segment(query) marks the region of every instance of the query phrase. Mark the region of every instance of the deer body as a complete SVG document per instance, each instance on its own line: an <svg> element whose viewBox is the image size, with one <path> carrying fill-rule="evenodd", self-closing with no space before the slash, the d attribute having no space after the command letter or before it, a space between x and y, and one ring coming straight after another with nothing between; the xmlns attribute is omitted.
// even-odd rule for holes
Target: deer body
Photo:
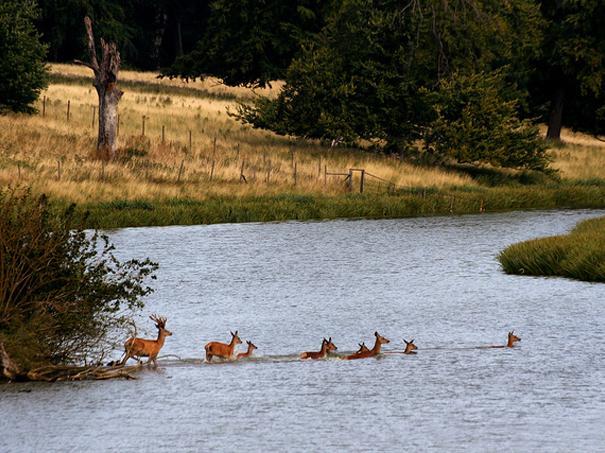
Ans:
<svg viewBox="0 0 605 453"><path fill-rule="evenodd" d="M156 327L158 330L158 335L156 340L137 338L131 338L126 341L124 345L125 351L125 355L122 364L125 364L129 358L149 357L148 364L153 363L156 368L157 366L156 358L165 343L165 338L173 334L165 328L166 318L155 316L157 315L153 315L149 318L156 322Z"/></svg>
<svg viewBox="0 0 605 453"><path fill-rule="evenodd" d="M230 332L232 336L230 343L228 344L220 342L210 342L205 345L206 356L206 360L210 362L214 356L229 360L233 359L233 354L236 346L242 342L238 335L238 331L234 332L236 333Z"/></svg>
<svg viewBox="0 0 605 453"><path fill-rule="evenodd" d="M251 342L247 340L248 348L246 352L237 354L237 358L236 359L238 360L249 357L257 347Z"/></svg>
<svg viewBox="0 0 605 453"><path fill-rule="evenodd" d="M337 348L332 341L331 337L327 340L323 337L322 344L320 350L316 352L314 351L310 351L301 353L300 356L301 359L309 359L316 360L325 358L329 352L337 350Z"/></svg>
<svg viewBox="0 0 605 453"><path fill-rule="evenodd" d="M362 359L376 356L381 353L381 348L383 344L387 344L391 341L386 338L375 332L375 336L376 338L374 346L372 349L365 351L362 350L362 348L357 352L344 358L348 360Z"/></svg>

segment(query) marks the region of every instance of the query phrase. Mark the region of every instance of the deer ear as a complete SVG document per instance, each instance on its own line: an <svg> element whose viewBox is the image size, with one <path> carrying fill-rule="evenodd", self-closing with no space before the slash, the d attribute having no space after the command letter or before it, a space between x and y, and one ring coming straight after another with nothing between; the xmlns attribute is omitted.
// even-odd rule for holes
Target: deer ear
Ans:
<svg viewBox="0 0 605 453"><path fill-rule="evenodd" d="M410 344L414 343L414 339L413 338L410 342Z"/></svg>
<svg viewBox="0 0 605 453"><path fill-rule="evenodd" d="M328 342L332 342L332 337L329 337L329 338Z"/></svg>
<svg viewBox="0 0 605 453"><path fill-rule="evenodd" d="M235 336L238 336L238 330L235 331Z"/></svg>
<svg viewBox="0 0 605 453"><path fill-rule="evenodd" d="M377 331L376 330L374 334L377 338L379 335Z"/></svg>
<svg viewBox="0 0 605 453"><path fill-rule="evenodd" d="M407 342L404 338L403 340L406 345L408 344L408 340Z"/></svg>

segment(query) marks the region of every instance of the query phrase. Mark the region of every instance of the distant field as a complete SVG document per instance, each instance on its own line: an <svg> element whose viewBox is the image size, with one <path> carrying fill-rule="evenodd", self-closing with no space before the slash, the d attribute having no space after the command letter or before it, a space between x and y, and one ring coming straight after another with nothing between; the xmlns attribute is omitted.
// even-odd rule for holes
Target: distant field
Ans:
<svg viewBox="0 0 605 453"><path fill-rule="evenodd" d="M134 206L138 203L171 203L178 199L199 202L210 199L242 199L307 196L324 198L348 196L344 175L332 175L328 173L346 173L352 168L366 170L365 193L374 197L394 192L446 194L452 191L476 192L486 189L465 173L416 166L401 162L396 158L340 148L331 148L314 141L298 140L243 126L227 115L227 111L235 108L237 101L259 96L275 96L277 88L258 90L225 87L214 80L188 83L178 80L157 79L156 74L127 71L120 72L121 86L125 93L120 104L120 158L107 164L95 159L97 94L91 84L91 71L84 67L69 65L51 65L51 84L41 97L37 106L41 112L35 116L16 115L0 116L0 186L28 186L64 201L90 205L102 203L106 206ZM566 183L605 185L605 144L586 136L565 132L565 146L552 149L553 165ZM352 191L359 192L360 172L355 172Z"/></svg>

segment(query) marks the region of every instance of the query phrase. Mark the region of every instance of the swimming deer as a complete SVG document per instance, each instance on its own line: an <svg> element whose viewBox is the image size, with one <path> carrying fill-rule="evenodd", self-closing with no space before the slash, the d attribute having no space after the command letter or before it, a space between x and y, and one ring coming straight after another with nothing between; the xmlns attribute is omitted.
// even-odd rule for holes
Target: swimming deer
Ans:
<svg viewBox="0 0 605 453"><path fill-rule="evenodd" d="M235 333L231 332L230 333L232 337L229 344L218 342L210 342L205 345L206 357L207 362L210 362L214 356L220 357L228 360L232 359L235 348L237 344L241 344L242 342L238 335L238 331L236 329Z"/></svg>
<svg viewBox="0 0 605 453"><path fill-rule="evenodd" d="M361 342L363 343L358 343L359 348L357 352L356 350L356 354L358 354L364 352L369 352L369 348L365 345L365 342Z"/></svg>
<svg viewBox="0 0 605 453"><path fill-rule="evenodd" d="M496 345L484 346L480 346L479 349L501 348L510 348L514 347L515 343L522 340L521 339L521 338L515 335L514 336L514 331L510 331L509 333L508 331L507 344L505 345Z"/></svg>
<svg viewBox="0 0 605 453"><path fill-rule="evenodd" d="M257 349L257 347L250 341L246 341L248 346L248 348L246 352L237 354L237 358L236 359L238 360L249 357L251 354L252 356L253 351Z"/></svg>
<svg viewBox="0 0 605 453"><path fill-rule="evenodd" d="M403 353L406 354L416 354L415 350L417 350L417 346L414 343L414 339L413 339L410 341L409 342L404 339L402 340L406 343L406 347Z"/></svg>
<svg viewBox="0 0 605 453"><path fill-rule="evenodd" d="M150 319L155 322L158 332L158 336L156 340L137 338L131 338L126 341L124 345L125 351L125 356L121 363L122 365L126 363L129 358L135 358L138 360L142 357L149 357L148 364L153 363L155 368L157 365L156 358L164 344L166 336L171 336L172 332L168 331L165 327L166 321L166 317L160 317L154 314L150 316Z"/></svg>
<svg viewBox="0 0 605 453"><path fill-rule="evenodd" d="M311 359L315 360L320 359L324 359L328 354L330 352L337 350L336 345L332 341L331 337L328 339L322 338L322 344L320 350L316 352L314 351L310 351L301 353L300 356L301 359Z"/></svg>
<svg viewBox="0 0 605 453"><path fill-rule="evenodd" d="M376 356L380 354L382 345L390 343L390 340L382 336L377 332L374 333L376 338L374 346L371 350L366 351L357 352L344 358L347 360L361 359Z"/></svg>

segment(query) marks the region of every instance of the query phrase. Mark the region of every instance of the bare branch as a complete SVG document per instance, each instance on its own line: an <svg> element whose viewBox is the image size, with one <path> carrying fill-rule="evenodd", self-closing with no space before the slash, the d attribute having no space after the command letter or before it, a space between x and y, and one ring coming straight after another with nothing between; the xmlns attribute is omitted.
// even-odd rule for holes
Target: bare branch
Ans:
<svg viewBox="0 0 605 453"><path fill-rule="evenodd" d="M87 42L90 58L90 68L94 70L95 72L99 71L99 66L96 51L93 32L92 27L92 23L90 17L86 16L84 19L85 24L87 33Z"/></svg>

